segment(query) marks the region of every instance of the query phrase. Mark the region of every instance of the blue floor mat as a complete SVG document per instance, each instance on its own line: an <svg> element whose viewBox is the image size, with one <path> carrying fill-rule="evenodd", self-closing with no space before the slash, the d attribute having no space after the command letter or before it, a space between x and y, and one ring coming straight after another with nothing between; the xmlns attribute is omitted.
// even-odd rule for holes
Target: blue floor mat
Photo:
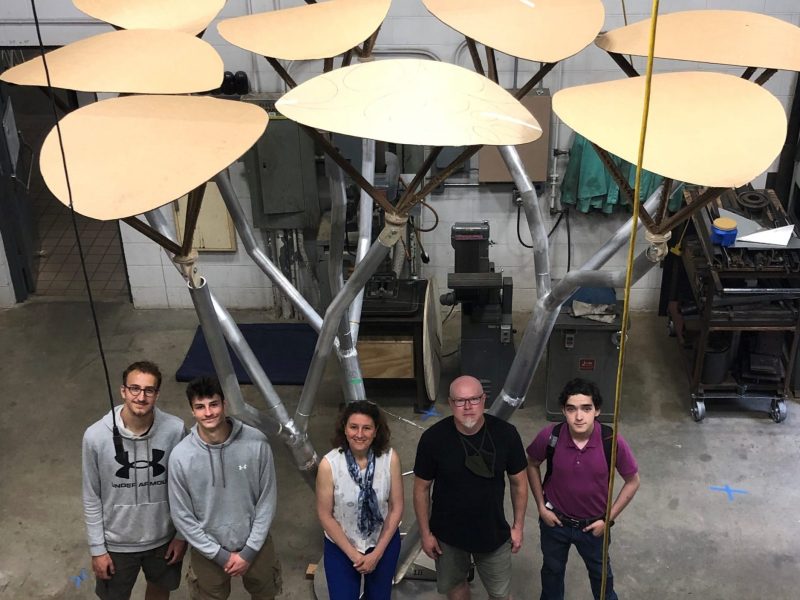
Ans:
<svg viewBox="0 0 800 600"><path fill-rule="evenodd" d="M317 339L317 334L307 323L259 323L257 324L240 324L239 328L272 383L278 385L303 385L313 354ZM198 327L191 345L183 362L176 373L176 380L181 382L190 381L196 377L215 374L210 354L201 329ZM252 384L252 381L235 354L228 346L239 384Z"/></svg>

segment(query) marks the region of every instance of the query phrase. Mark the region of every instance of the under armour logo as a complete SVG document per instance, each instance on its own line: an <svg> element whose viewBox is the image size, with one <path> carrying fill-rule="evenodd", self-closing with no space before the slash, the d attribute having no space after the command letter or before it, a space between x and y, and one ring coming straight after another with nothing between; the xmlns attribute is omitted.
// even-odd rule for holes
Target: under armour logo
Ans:
<svg viewBox="0 0 800 600"><path fill-rule="evenodd" d="M161 459L165 456L165 451L158 449L152 449L152 461L138 460L131 462L129 459L129 452L127 451L115 455L115 461L122 466L116 471L115 475L120 478L126 479L130 479L130 469L146 469L152 467L153 471L153 476L156 477L166 472L166 467L160 464Z"/></svg>
<svg viewBox="0 0 800 600"><path fill-rule="evenodd" d="M242 465L238 465L238 469L241 471L242 470L246 470L247 466L246 464Z"/></svg>

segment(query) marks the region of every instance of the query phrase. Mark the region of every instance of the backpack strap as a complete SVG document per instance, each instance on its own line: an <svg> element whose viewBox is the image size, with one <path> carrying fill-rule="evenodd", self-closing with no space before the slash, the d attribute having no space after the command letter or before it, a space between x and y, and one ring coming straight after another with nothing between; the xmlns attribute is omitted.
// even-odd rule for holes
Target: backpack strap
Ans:
<svg viewBox="0 0 800 600"><path fill-rule="evenodd" d="M553 458L559 435L564 422L560 422L552 429L546 450L546 471L545 476L542 482L542 487L552 475L553 467ZM601 423L601 435L604 453L608 469L609 477L611 472L612 445L613 441L613 427Z"/></svg>
<svg viewBox="0 0 800 600"><path fill-rule="evenodd" d="M559 435L564 422L560 422L555 425L551 432L546 451L546 471L544 479L542 482L542 487L546 483L552 474L553 462L553 458Z"/></svg>
<svg viewBox="0 0 800 600"><path fill-rule="evenodd" d="M613 428L610 426L605 424L601 424L601 433L604 452L608 469L609 477L611 473L612 445L613 443Z"/></svg>

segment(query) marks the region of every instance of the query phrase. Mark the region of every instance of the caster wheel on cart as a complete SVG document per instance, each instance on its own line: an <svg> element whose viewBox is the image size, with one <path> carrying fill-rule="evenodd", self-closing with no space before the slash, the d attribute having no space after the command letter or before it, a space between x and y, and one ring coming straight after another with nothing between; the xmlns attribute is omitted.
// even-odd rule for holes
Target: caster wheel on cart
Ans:
<svg viewBox="0 0 800 600"><path fill-rule="evenodd" d="M695 422L701 422L705 417L706 412L704 400L692 400L691 414Z"/></svg>
<svg viewBox="0 0 800 600"><path fill-rule="evenodd" d="M773 421L777 423L781 423L786 419L787 415L787 409L785 401L781 400L773 404L770 411L770 415Z"/></svg>

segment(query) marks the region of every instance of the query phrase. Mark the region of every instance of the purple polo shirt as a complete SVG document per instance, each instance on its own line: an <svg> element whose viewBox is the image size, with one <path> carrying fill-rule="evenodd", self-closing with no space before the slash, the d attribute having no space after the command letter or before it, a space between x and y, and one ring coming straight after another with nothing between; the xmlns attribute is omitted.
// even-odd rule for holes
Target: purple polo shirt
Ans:
<svg viewBox="0 0 800 600"><path fill-rule="evenodd" d="M544 489L545 497L559 512L575 518L581 519L605 515L607 497L608 471L601 436L601 425L596 422L591 436L584 449L578 449L572 440L566 423L561 429L553 457L552 475L545 485ZM621 435L618 435L616 468L618 472L623 478L635 475L638 471L638 466L630 448ZM536 462L545 463L547 445L555 424L546 427L540 432L526 450L529 457Z"/></svg>

